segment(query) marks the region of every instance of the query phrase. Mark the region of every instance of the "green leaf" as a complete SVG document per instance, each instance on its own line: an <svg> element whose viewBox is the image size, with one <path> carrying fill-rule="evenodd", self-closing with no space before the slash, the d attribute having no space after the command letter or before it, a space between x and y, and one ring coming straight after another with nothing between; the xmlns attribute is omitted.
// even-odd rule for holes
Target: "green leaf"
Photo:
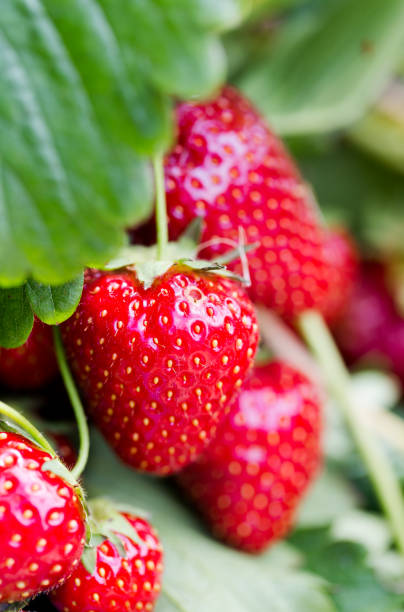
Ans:
<svg viewBox="0 0 404 612"><path fill-rule="evenodd" d="M118 508L120 502L138 505L151 512L153 524L157 529L163 543L165 554L165 571L163 581L163 592L156 606L156 612L221 612L225 609L235 612L262 612L267 609L273 612L337 612L327 594L326 585L321 579L295 569L296 555L283 552L285 545L281 544L260 557L249 556L233 550L213 540L201 527L196 517L176 497L165 482L145 477L123 466L99 436L95 434L92 440L92 455L85 479L89 494L97 497L105 494L116 500Z"/></svg>
<svg viewBox="0 0 404 612"><path fill-rule="evenodd" d="M332 595L338 612L399 612L403 610L404 602L404 596L390 592L378 581L374 571L368 566L366 550L359 544L347 541L333 542L326 528L315 528L296 533L292 538L292 542L306 555L306 567L324 578L333 584Z"/></svg>
<svg viewBox="0 0 404 612"><path fill-rule="evenodd" d="M404 83L393 82L375 106L358 122L352 126L348 133L350 140L357 146L398 171L404 174Z"/></svg>
<svg viewBox="0 0 404 612"><path fill-rule="evenodd" d="M14 348L24 343L28 337L33 327L33 314L26 295L26 291L25 286L21 287L6 289L0 289L0 346L7 348Z"/></svg>
<svg viewBox="0 0 404 612"><path fill-rule="evenodd" d="M315 482L300 508L299 512L298 527L303 528L323 525L327 525L333 520L355 507L358 497L354 490L344 478L330 469L325 469L318 479Z"/></svg>
<svg viewBox="0 0 404 612"><path fill-rule="evenodd" d="M331 130L345 126L358 119L380 93L399 60L404 39L404 3L400 0L368 0L365 11L363 0L342 0L319 4L315 12L300 11L282 27L267 47L267 51L262 58L244 71L236 82L262 111L278 132L285 134L298 134Z"/></svg>
<svg viewBox="0 0 404 612"><path fill-rule="evenodd" d="M76 308L80 300L83 287L83 272L73 280L62 285L57 286L45 285L33 280L27 281L27 293L32 309L40 320L49 325L55 325L61 323L72 315Z"/></svg>
<svg viewBox="0 0 404 612"><path fill-rule="evenodd" d="M73 476L69 469L58 459L48 460L48 461L44 462L41 468L44 471L49 471L61 477L67 482L73 486L78 486L77 480Z"/></svg>
<svg viewBox="0 0 404 612"><path fill-rule="evenodd" d="M124 242L124 227L139 223L150 214L152 196L150 167L142 155L149 155L168 147L172 136L172 96L189 97L210 95L225 77L225 55L215 32L236 24L242 17L249 3L241 0L224 0L219 4L210 0L180 0L173 2L158 0L57 0L2 0L0 17L0 285L15 286L30 277L44 284L61 284L70 280L87 264L100 265L112 257Z"/></svg>

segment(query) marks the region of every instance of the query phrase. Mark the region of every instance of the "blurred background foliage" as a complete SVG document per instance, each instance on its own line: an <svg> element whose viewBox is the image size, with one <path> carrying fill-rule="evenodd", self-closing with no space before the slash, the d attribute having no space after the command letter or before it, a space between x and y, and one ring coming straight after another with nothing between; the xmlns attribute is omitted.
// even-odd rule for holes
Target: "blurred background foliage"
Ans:
<svg viewBox="0 0 404 612"><path fill-rule="evenodd" d="M148 156L169 146L173 139L172 108L175 98L205 97L214 94L226 77L250 96L274 127L287 141L307 181L312 184L326 218L350 226L366 254L395 259L404 258L404 0L99 0L2 0L0 11L0 285L8 289L31 279L31 303L35 303L32 279L39 280L38 295L79 275L85 265L105 263L124 243L126 226L139 224L151 214L153 198ZM398 612L403 609L403 561L392 551L385 521L373 513L377 508L341 425L332 425L338 448L329 443L328 467L302 512L299 528L290 544L281 544L258 560L227 550L209 538L195 517L179 505L165 484L156 485L116 464L99 439L94 443L95 454L86 479L93 494L108 484L112 493L151 509L168 550L166 588L157 610L191 612L206 610L206 597L211 595L209 610L262 611L262 601L271 601L271 610L309 612ZM15 311L11 317L0 290L0 337L8 320L33 319L27 285L14 294ZM59 310L67 313L77 296L74 291ZM245 576L251 589L237 583L235 576ZM404 478L403 456L397 460Z"/></svg>

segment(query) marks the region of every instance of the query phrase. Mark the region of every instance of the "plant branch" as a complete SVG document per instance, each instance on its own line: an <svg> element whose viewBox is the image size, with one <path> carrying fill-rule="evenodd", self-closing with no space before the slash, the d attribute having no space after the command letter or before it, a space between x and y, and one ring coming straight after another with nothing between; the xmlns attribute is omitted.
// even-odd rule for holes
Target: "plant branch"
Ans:
<svg viewBox="0 0 404 612"><path fill-rule="evenodd" d="M76 419L79 433L79 451L77 461L71 472L74 478L78 479L84 470L88 460L90 443L89 438L89 432L86 418L81 401L67 362L59 330L57 326L53 326L53 330L55 350L60 370L64 383L67 392L71 402Z"/></svg>
<svg viewBox="0 0 404 612"><path fill-rule="evenodd" d="M324 373L328 388L335 398L344 416L358 449L367 468L380 502L390 523L392 531L400 551L404 555L404 502L400 486L393 469L382 448L369 429L362 416L352 400L350 376L328 329L321 315L314 311L307 311L300 316L298 324L304 337L312 349Z"/></svg>

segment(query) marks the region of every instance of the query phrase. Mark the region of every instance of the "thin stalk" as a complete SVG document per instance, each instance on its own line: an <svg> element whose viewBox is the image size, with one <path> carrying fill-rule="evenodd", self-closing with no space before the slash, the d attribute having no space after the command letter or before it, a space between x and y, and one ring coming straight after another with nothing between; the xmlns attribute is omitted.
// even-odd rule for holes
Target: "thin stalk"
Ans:
<svg viewBox="0 0 404 612"><path fill-rule="evenodd" d="M29 434L32 439L37 442L39 446L48 452L54 457L56 456L56 452L52 447L47 440L31 422L21 414L17 411L0 400L0 414L1 414L21 427L25 431Z"/></svg>
<svg viewBox="0 0 404 612"><path fill-rule="evenodd" d="M164 173L163 156L160 154L156 154L153 160L154 175L155 179L156 199L156 223L157 245L157 260L164 260L165 253L168 242L168 227L167 216L166 199L164 179Z"/></svg>
<svg viewBox="0 0 404 612"><path fill-rule="evenodd" d="M67 392L71 402L76 419L79 435L79 451L77 461L71 472L74 478L78 479L84 470L88 460L90 444L89 433L86 416L76 387L67 362L59 330L57 326L53 326L54 344L59 367L64 383Z"/></svg>
<svg viewBox="0 0 404 612"><path fill-rule="evenodd" d="M393 469L381 446L372 434L352 399L350 376L328 329L321 315L314 311L307 311L300 316L298 324L304 337L316 356L325 376L329 390L336 400L343 414L359 452L367 468L368 473L380 502L390 523L393 534L399 549L404 555L404 502L400 486Z"/></svg>

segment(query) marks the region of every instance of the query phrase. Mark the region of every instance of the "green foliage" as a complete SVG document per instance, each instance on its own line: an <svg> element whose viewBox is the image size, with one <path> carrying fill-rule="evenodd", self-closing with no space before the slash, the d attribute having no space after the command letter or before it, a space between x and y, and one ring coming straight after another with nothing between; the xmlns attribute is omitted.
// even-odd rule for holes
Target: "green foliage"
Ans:
<svg viewBox="0 0 404 612"><path fill-rule="evenodd" d="M335 0L315 5L313 10L297 11L296 16L287 20L261 52L261 59L248 66L235 81L252 99L281 134L297 134L326 131L345 126L358 119L381 91L401 56L404 37L404 3L400 0L369 0L364 7L363 0Z"/></svg>
<svg viewBox="0 0 404 612"><path fill-rule="evenodd" d="M340 612L398 612L403 610L404 602L404 596L393 593L387 590L377 578L374 571L370 568L367 562L367 553L364 547L354 542L342 541L333 541L328 528L314 528L298 532L293 536L292 541L305 555L306 562L305 567L323 577L333 585L331 592L336 608Z"/></svg>
<svg viewBox="0 0 404 612"><path fill-rule="evenodd" d="M324 211L332 218L346 223L367 248L375 249L385 253L393 252L404 253L403 237L404 233L404 177L360 153L345 143L337 140L322 143L317 149L307 142L305 147L302 142L295 146L295 152L304 176L313 185L319 202Z"/></svg>
<svg viewBox="0 0 404 612"><path fill-rule="evenodd" d="M261 557L255 557L236 552L213 540L201 527L195 516L177 498L169 489L166 483L142 476L123 466L96 434L92 441L92 457L85 479L89 495L97 497L102 492L118 502L138 505L150 511L153 523L157 528L165 549L165 570L162 595L156 607L156 612L222 612L226 609L236 612L262 612L268 605L273 612L337 612L328 596L325 582L307 573L295 569L296 555L283 548L287 545L281 545Z"/></svg>
<svg viewBox="0 0 404 612"><path fill-rule="evenodd" d="M61 284L80 272L84 264L101 264L109 259L123 243L125 226L139 222L150 213L151 185L148 163L140 156L167 148L172 135L171 96L188 97L209 95L225 76L225 56L215 32L237 24L250 5L249 0L179 0L175 2L160 0L97 0L93 2L78 0L34 0L3 0L0 16L0 285L15 286L30 276L45 284Z"/></svg>
<svg viewBox="0 0 404 612"><path fill-rule="evenodd" d="M60 286L55 286L45 285L32 280L27 281L27 293L32 309L40 320L49 325L55 325L61 323L72 315L77 306L80 299L83 287L83 274L80 274L73 280Z"/></svg>
<svg viewBox="0 0 404 612"><path fill-rule="evenodd" d="M24 342L28 337L32 329L33 323L33 314L26 295L26 286L0 290L0 346L7 348L13 348L18 346Z"/></svg>
<svg viewBox="0 0 404 612"><path fill-rule="evenodd" d="M389 166L404 174L404 84L398 81L393 82L379 102L359 121L349 130L349 139L360 148L374 156Z"/></svg>
<svg viewBox="0 0 404 612"><path fill-rule="evenodd" d="M20 287L7 289L0 289L0 347L14 348L24 343L32 330L34 313L40 320L49 325L56 325L70 317L76 308L81 296L83 285L83 272L74 279L62 285L54 286L43 284L31 279L24 285Z"/></svg>

